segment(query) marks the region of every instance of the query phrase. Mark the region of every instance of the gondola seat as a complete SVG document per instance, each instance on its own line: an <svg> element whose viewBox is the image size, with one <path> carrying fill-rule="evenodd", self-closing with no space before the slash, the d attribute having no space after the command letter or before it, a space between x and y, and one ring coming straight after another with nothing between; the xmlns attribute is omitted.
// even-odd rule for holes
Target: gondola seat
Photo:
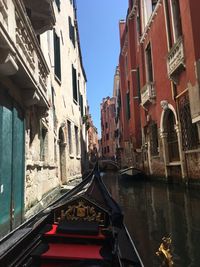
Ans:
<svg viewBox="0 0 200 267"><path fill-rule="evenodd" d="M79 221L68 221L64 220L66 221L62 221L59 223L56 231L59 233L77 234L93 235L97 235L99 232L99 224L95 222Z"/></svg>
<svg viewBox="0 0 200 267"><path fill-rule="evenodd" d="M74 228L72 232L71 229L72 231L71 227L68 228L58 227L58 224L52 224L54 225L50 226L50 230L47 230L44 234L45 237L64 237L69 238L89 239L105 240L106 238L106 236L102 233L100 228L98 228L97 232L95 229L95 233L94 235L94 231L88 231L87 229L86 233L82 227L82 229L80 232L80 227L78 231L77 232Z"/></svg>
<svg viewBox="0 0 200 267"><path fill-rule="evenodd" d="M75 244L71 244L51 243L53 244L48 244L49 247L47 251L42 254L41 257L43 259L52 259L73 260L81 260L88 259L103 260L104 258L108 258L108 255L111 256L110 254L106 255L103 250L103 247L99 245L85 245Z"/></svg>

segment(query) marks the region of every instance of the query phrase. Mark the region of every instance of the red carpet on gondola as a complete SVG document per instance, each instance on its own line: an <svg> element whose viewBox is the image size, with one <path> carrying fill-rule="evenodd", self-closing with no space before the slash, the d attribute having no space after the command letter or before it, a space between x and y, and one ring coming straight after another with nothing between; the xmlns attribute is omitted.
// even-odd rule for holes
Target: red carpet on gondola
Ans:
<svg viewBox="0 0 200 267"><path fill-rule="evenodd" d="M53 244L48 244L49 248L48 251L44 252L41 256L41 258L52 259L74 260L91 259L102 260L103 258L100 253L100 248L101 250L102 246L96 245L89 245L69 244L61 244L51 243Z"/></svg>

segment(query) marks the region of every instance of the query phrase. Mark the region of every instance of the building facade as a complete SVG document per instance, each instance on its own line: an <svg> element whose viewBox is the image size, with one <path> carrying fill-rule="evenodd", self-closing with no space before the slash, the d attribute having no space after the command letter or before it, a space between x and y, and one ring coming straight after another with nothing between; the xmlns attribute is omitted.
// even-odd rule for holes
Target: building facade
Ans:
<svg viewBox="0 0 200 267"><path fill-rule="evenodd" d="M114 77L113 94L114 99L115 97L115 127L114 138L115 136L114 147L116 160L120 167L123 163L121 160L123 159L122 150L123 152L122 141L122 132L121 117L122 117L121 110L122 112L121 105L121 100L120 81L120 77L119 66L117 66L116 69Z"/></svg>
<svg viewBox="0 0 200 267"><path fill-rule="evenodd" d="M102 158L111 159L115 159L116 155L115 138L115 133L116 127L115 122L116 112L115 108L116 102L116 98L114 97L111 98L109 97L105 98L104 98L101 104L101 128L102 132L101 133L101 147L102 151L101 152Z"/></svg>
<svg viewBox="0 0 200 267"><path fill-rule="evenodd" d="M88 132L88 153L89 161L91 166L89 167L93 167L93 165L96 161L99 155L98 154L99 149L98 134L97 128L94 125L91 115L89 111L89 105L87 108L87 113L85 123L86 123L86 127Z"/></svg>
<svg viewBox="0 0 200 267"><path fill-rule="evenodd" d="M130 0L126 21L120 23L121 50L119 64L120 68L121 94L122 109L126 112L125 103L130 103L130 114L133 115L133 125L126 123L123 116L120 123L127 129L128 136L124 134L124 142L131 139L131 134L135 132L134 127L142 132L141 157L135 160L141 163L146 171L153 176L176 180L186 183L199 180L200 166L200 149L199 142L200 138L199 127L200 100L199 77L200 32L197 25L199 2L197 1L160 0L154 1L149 0L133 1ZM131 148L139 152L140 137L136 135L136 143ZM129 101L126 101L129 86L132 93ZM127 78L130 74L130 84L125 83ZM136 99L140 106L136 105L131 105ZM129 151L126 156L129 157Z"/></svg>
<svg viewBox="0 0 200 267"><path fill-rule="evenodd" d="M140 98L138 94L138 84L139 74L138 63L137 48L136 50L137 43L135 42L136 28L135 22L131 19L131 15L128 13L126 21L121 20L119 24L120 38L120 48L119 63L120 81L121 103L121 117L122 141L121 148L122 146L122 165L127 166L131 166L140 167L141 159L141 133L140 108Z"/></svg>
<svg viewBox="0 0 200 267"><path fill-rule="evenodd" d="M87 131L82 123L82 118L85 114L86 106L86 78L82 63L75 4L73 1L42 1L0 0L0 47L1 51L0 60L0 183L0 222L1 226L0 237L6 234L21 224L31 207L47 202L47 196L54 191L57 192L60 185L67 183L70 179L81 175L82 168L85 164L85 153L87 149L84 145L87 139Z"/></svg>

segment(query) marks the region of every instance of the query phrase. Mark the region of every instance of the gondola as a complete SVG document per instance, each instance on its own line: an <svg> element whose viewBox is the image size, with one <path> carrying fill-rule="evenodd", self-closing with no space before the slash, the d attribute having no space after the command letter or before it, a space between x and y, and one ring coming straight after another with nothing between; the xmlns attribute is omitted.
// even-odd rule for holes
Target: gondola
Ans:
<svg viewBox="0 0 200 267"><path fill-rule="evenodd" d="M119 166L115 161L108 159L102 159L98 161L98 163L100 171L104 172L107 171L117 172L119 170Z"/></svg>
<svg viewBox="0 0 200 267"><path fill-rule="evenodd" d="M34 217L4 238L0 243L0 266L5 267L102 267L141 267L143 264L132 240L126 228L123 223L123 216L120 207L110 195L101 179L99 172L95 169L82 182L64 195L58 200L42 211Z"/></svg>
<svg viewBox="0 0 200 267"><path fill-rule="evenodd" d="M144 172L141 170L134 167L127 167L129 168L122 169L119 171L120 177L121 179L131 181L131 180L133 181L146 180L147 178Z"/></svg>

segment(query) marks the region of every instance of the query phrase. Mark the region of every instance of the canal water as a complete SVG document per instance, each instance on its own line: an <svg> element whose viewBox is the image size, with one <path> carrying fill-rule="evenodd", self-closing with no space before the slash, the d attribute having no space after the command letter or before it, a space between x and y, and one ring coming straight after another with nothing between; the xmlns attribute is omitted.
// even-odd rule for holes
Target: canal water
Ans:
<svg viewBox="0 0 200 267"><path fill-rule="evenodd" d="M160 267L160 262L158 257L156 254L161 243L163 237L171 237L172 242L171 249L173 255L174 267L200 267L200 195L199 191L183 189L179 186L141 181L134 181L133 179L127 178L127 179L113 173L105 173L103 177L104 182L114 198L121 206L124 213L125 223L144 263L144 267Z"/></svg>

